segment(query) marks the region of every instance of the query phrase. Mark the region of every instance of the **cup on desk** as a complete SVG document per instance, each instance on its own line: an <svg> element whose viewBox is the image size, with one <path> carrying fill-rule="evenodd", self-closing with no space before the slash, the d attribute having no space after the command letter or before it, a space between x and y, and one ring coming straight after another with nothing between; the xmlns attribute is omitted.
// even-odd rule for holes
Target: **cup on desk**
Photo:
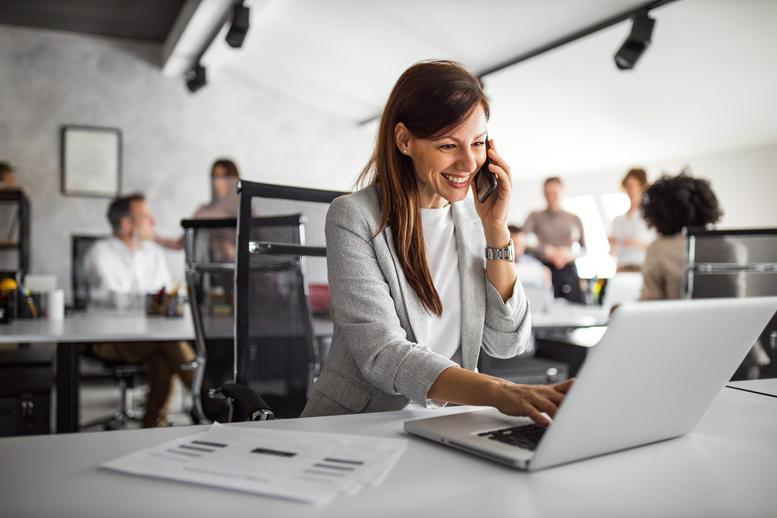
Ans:
<svg viewBox="0 0 777 518"><path fill-rule="evenodd" d="M64 309L65 305L64 296L64 291L60 289L55 289L47 292L46 297L46 315L49 320L60 320L64 319Z"/></svg>

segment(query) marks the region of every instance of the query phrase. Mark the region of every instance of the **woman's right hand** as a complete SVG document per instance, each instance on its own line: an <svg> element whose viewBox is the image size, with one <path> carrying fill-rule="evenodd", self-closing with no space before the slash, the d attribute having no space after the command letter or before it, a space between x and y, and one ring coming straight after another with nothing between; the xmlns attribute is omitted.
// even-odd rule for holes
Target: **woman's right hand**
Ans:
<svg viewBox="0 0 777 518"><path fill-rule="evenodd" d="M569 379L561 383L550 385L526 385L504 382L498 385L493 404L500 412L513 416L527 416L540 426L547 426L551 423L542 413L554 417L565 396L575 380Z"/></svg>

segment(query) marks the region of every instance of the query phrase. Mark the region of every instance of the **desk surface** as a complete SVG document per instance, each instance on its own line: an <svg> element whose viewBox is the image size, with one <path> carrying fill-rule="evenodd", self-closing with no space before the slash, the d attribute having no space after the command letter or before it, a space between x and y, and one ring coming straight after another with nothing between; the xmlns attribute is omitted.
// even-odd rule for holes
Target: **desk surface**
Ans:
<svg viewBox="0 0 777 518"><path fill-rule="evenodd" d="M769 379L764 379L741 381L729 382L726 386L738 389L759 393L764 395L777 397L777 378L773 378Z"/></svg>
<svg viewBox="0 0 777 518"><path fill-rule="evenodd" d="M777 400L740 390L724 389L696 431L682 438L529 474L517 471L404 434L401 425L407 419L464 409L416 410L348 416L301 419L239 425L407 438L410 444L381 487L366 489L354 496L342 498L322 508L309 505L173 482L142 478L98 469L100 463L130 452L194 432L202 427L192 427L0 439L0 499L4 516L139 516L212 517L228 513L235 516L335 516L339 517L460 516L777 516L777 501L772 493L777 462Z"/></svg>
<svg viewBox="0 0 777 518"><path fill-rule="evenodd" d="M0 325L0 343L83 342L128 341L153 341L194 340L194 332L191 318L187 310L182 317L167 317L147 316L138 312L123 312L103 310L92 310L67 316L64 320L32 319L18 319L6 325Z"/></svg>
<svg viewBox="0 0 777 518"><path fill-rule="evenodd" d="M194 340L194 331L192 319L187 307L183 317L148 316L138 312L123 312L104 310L92 310L67 316L64 320L32 319L18 319L8 324L0 325L0 343L31 343L54 342L60 343L75 342L114 342ZM205 322L209 329L209 336L220 338L231 338L233 334L233 317L208 317ZM313 318L313 325L316 336L332 336L333 326L329 319ZM280 333L282 329L267 329L268 333Z"/></svg>
<svg viewBox="0 0 777 518"><path fill-rule="evenodd" d="M544 312L532 312L532 326L537 329L548 328L579 328L601 326L606 326L609 320L609 311L599 306L588 306L566 303L566 301L557 301Z"/></svg>

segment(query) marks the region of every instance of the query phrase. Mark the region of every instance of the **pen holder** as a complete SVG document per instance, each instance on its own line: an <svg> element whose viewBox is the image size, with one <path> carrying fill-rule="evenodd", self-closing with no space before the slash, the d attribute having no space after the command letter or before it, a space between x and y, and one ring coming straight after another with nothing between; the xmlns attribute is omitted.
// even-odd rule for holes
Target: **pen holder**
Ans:
<svg viewBox="0 0 777 518"><path fill-rule="evenodd" d="M184 309L184 297L165 293L163 294L146 294L146 314L154 316L182 317Z"/></svg>

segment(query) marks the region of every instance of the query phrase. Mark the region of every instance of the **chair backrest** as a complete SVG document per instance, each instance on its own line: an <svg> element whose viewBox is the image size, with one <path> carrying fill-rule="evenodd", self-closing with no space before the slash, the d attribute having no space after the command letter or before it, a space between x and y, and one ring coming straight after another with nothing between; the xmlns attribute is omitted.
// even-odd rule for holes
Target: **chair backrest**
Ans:
<svg viewBox="0 0 777 518"><path fill-rule="evenodd" d="M90 290L88 275L85 266L85 259L94 244L98 241L108 238L106 235L71 235L71 275L73 306L77 309L84 309L88 306Z"/></svg>
<svg viewBox="0 0 777 518"><path fill-rule="evenodd" d="M346 193L263 184L241 181L239 186L240 200L237 240L235 355L234 376L237 383L248 385L267 400L279 416L297 416L304 405L310 385L320 365L308 297L307 280L308 268L314 260L319 262L319 280L326 280L324 218L330 201ZM262 225L270 210L282 213L292 210L303 215L304 230L297 245L275 241L274 231Z"/></svg>
<svg viewBox="0 0 777 518"><path fill-rule="evenodd" d="M685 296L691 298L742 297L777 295L777 229L753 229L719 230L687 229L686 234Z"/></svg>
<svg viewBox="0 0 777 518"><path fill-rule="evenodd" d="M234 379L234 287L237 218L217 219L187 219L180 221L184 232L184 243L187 289L195 334L195 347L199 368L195 375L196 391L206 379L209 386L217 387ZM262 231L258 233L282 242L298 244L302 238L304 218L300 214L277 217L255 218L254 226ZM218 415L209 415L201 409L197 409L208 419L220 419Z"/></svg>
<svg viewBox="0 0 777 518"><path fill-rule="evenodd" d="M777 228L764 229L709 230L694 228L686 230L685 296L689 298L752 297L777 295ZM765 364L764 360L757 357L767 355L771 363L770 367L761 369L761 376L772 377L777 374L777 314L775 314L760 336L759 342L743 364Z"/></svg>

